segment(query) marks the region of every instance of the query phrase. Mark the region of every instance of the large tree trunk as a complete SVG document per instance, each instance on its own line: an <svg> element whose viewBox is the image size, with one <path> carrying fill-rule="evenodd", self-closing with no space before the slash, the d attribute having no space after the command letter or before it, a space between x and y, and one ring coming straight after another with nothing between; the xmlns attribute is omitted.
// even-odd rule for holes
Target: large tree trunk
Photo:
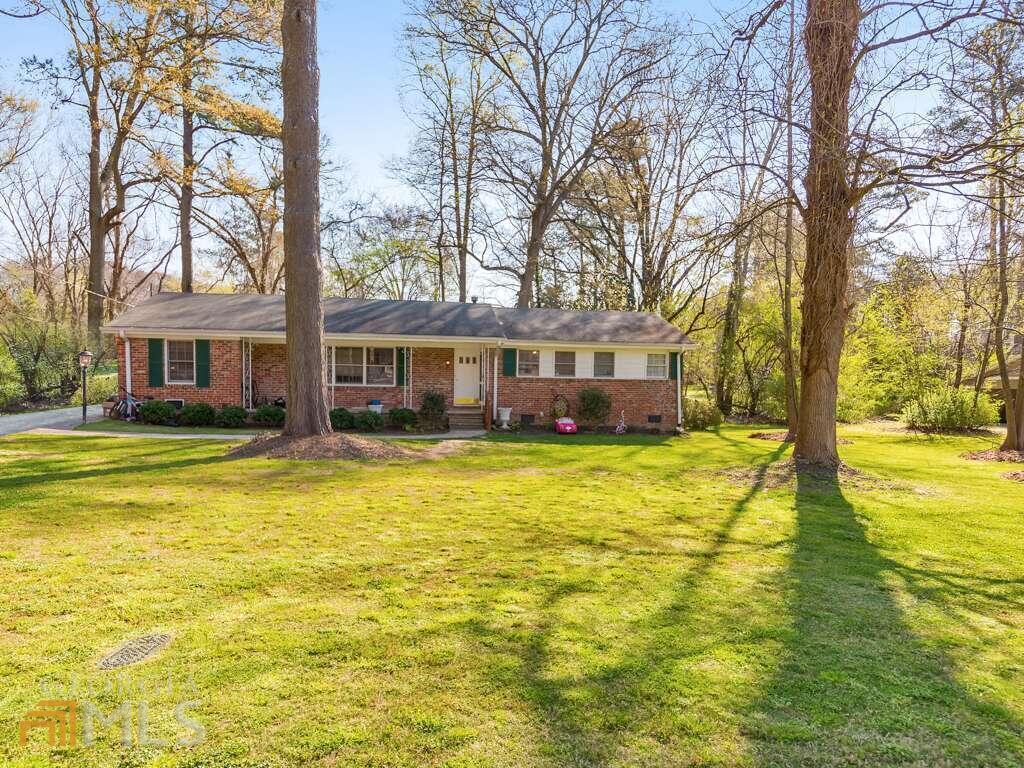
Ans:
<svg viewBox="0 0 1024 768"><path fill-rule="evenodd" d="M804 38L811 85L811 127L809 162L805 185L807 190L806 225L807 247L802 307L801 358L802 386L799 415L799 428L794 455L800 461L827 466L839 465L836 443L836 407L839 364L848 312L849 249L853 231L853 197L847 176L849 145L849 96L854 73L853 52L860 15L858 0L808 0Z"/></svg>
<svg viewBox="0 0 1024 768"><path fill-rule="evenodd" d="M194 194L193 182L195 171L194 148L194 114L188 107L183 107L182 114L182 180L180 192L179 213L181 272L181 292L193 293L192 217ZM185 94L191 89L191 80L186 85Z"/></svg>
<svg viewBox="0 0 1024 768"><path fill-rule="evenodd" d="M716 407L726 416L732 413L737 349L736 342L739 331L740 315L746 285L749 262L749 241L745 233L741 233L737 238L734 249L731 283L727 293L722 335L720 343L715 388Z"/></svg>
<svg viewBox="0 0 1024 768"><path fill-rule="evenodd" d="M541 206L536 206L532 214L526 252L526 258L516 305L519 308L528 308L533 306L535 298L534 287L538 277L539 261L543 243L545 224Z"/></svg>
<svg viewBox="0 0 1024 768"><path fill-rule="evenodd" d="M282 74L283 105L284 251L286 290L286 334L288 377L288 398L284 434L296 436L323 435L330 432L324 371L319 212L319 138L318 115L319 78L317 57L315 0L285 0L281 24L283 45Z"/></svg>
<svg viewBox="0 0 1024 768"><path fill-rule="evenodd" d="M782 298L783 344L783 364L787 429L785 441L795 442L798 431L799 417L798 412L797 369L793 339L793 319L792 292L795 260L794 251L794 205L787 201L785 219L783 293ZM793 194L794 173L793 111L796 47L795 24L796 11L795 0L791 0L789 20L789 46L787 56L786 110L787 128L786 166L787 194Z"/></svg>
<svg viewBox="0 0 1024 768"><path fill-rule="evenodd" d="M87 287L87 339L95 354L100 355L102 351L102 340L100 330L104 312L104 284L106 224L103 213L103 185L101 177L101 131L99 114L90 109L90 147L88 155L88 214L89 236L89 263Z"/></svg>

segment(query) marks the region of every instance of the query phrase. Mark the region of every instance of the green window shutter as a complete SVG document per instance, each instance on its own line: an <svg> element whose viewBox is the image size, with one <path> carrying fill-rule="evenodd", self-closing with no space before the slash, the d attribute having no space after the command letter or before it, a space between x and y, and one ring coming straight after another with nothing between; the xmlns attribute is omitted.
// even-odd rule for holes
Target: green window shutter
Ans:
<svg viewBox="0 0 1024 768"><path fill-rule="evenodd" d="M148 385L151 387L163 387L165 383L164 378L164 340L157 338L151 338L147 340L148 344L147 359L148 357Z"/></svg>
<svg viewBox="0 0 1024 768"><path fill-rule="evenodd" d="M208 388L210 384L211 369L210 368L210 340L197 339L195 342L195 376L196 386L200 388Z"/></svg>
<svg viewBox="0 0 1024 768"><path fill-rule="evenodd" d="M406 371L405 348L398 348L396 351L396 384L399 386L405 386L407 383Z"/></svg>
<svg viewBox="0 0 1024 768"><path fill-rule="evenodd" d="M512 348L505 348L502 350L503 354L503 368L502 372L505 377L515 377L517 374L517 350Z"/></svg>
<svg viewBox="0 0 1024 768"><path fill-rule="evenodd" d="M670 353L669 369L670 379L674 380L679 378L679 353L677 352Z"/></svg>

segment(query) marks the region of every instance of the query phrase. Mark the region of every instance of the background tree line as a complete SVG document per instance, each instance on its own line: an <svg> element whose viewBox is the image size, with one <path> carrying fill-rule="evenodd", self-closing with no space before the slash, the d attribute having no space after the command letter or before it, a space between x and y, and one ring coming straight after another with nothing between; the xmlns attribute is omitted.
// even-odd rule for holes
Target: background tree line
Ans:
<svg viewBox="0 0 1024 768"><path fill-rule="evenodd" d="M700 23L670 16L646 0L412 1L401 40L406 72L402 98L415 138L389 165L408 193L395 199L353 194L345 169L334 166L322 146L320 235L326 294L465 301L474 293L511 305L656 311L701 342L686 375L691 396L706 398L727 416L785 421L804 458L835 463L835 421L900 412L913 399L937 388L1002 391L1012 448L1024 445L1019 339L1022 331L1021 145L1024 116L1019 6L1009 2L773 2ZM12 26L49 14L67 33L67 59L22 62L22 86L0 98L0 209L4 232L0 282L3 400L67 396L74 388L71 354L86 343L98 348L101 321L155 290L284 291L279 7L271 3L216 0L140 4L121 0L35 0L7 10ZM41 118L47 104L60 105L56 121Z"/></svg>

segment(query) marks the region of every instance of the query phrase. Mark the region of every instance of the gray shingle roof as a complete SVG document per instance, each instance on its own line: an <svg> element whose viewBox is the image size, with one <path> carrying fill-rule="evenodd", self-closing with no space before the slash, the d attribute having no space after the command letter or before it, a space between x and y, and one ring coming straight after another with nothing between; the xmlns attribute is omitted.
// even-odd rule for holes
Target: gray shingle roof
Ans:
<svg viewBox="0 0 1024 768"><path fill-rule="evenodd" d="M688 339L679 329L653 313L614 311L595 311L581 312L542 308L536 309L511 309L495 307L494 311L504 331L504 337L510 340L567 341L586 343L650 343L676 345L688 344Z"/></svg>
<svg viewBox="0 0 1024 768"><path fill-rule="evenodd" d="M690 343L679 329L654 314L634 312L576 312L553 309L505 309L488 305L444 302L371 300L327 297L325 301L325 330L327 334L389 335L599 343L685 345ZM283 334L285 330L285 303L282 295L202 294L160 293L120 315L104 327L111 332L129 330L255 334Z"/></svg>

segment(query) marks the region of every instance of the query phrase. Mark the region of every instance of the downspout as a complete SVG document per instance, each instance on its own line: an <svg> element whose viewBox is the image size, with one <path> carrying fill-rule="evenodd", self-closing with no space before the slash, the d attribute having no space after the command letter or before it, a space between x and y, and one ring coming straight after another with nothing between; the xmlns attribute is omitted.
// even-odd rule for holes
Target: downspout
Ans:
<svg viewBox="0 0 1024 768"><path fill-rule="evenodd" d="M408 403L407 408L413 408L412 383L412 347L407 347L406 362L406 396Z"/></svg>

